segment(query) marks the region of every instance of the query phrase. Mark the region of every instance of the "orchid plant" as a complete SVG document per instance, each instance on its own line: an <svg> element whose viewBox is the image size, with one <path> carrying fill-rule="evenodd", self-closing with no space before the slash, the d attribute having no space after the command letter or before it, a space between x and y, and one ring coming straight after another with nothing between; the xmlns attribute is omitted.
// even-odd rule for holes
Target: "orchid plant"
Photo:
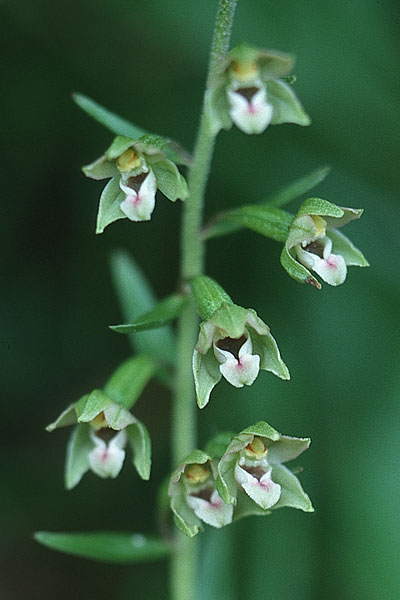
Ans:
<svg viewBox="0 0 400 600"><path fill-rule="evenodd" d="M74 488L89 469L101 478L116 478L123 467L127 445L132 449L134 467L141 479L148 480L151 468L151 441L146 427L131 413L145 386L154 376L173 390L175 400L172 418L172 467L167 494L176 528L163 538L142 538L139 546L131 540L123 550L135 561L168 555L171 559L171 600L192 600L195 596L196 536L206 525L220 529L247 515L268 515L277 508L290 507L312 513L312 505L295 472L286 466L310 446L310 438L284 436L264 421L246 427L239 433L221 432L201 450L196 447L196 411L207 406L213 389L222 378L236 388L252 385L262 369L286 381L291 377L269 328L253 309L238 306L218 282L204 274L204 249L208 238L230 234L243 226L283 244L281 263L289 275L299 282L322 288L314 273L332 287L345 283L348 265L367 266L366 258L338 229L363 213L360 209L344 208L322 198L306 198L294 216L282 208L283 204L307 192L327 174L321 169L288 188L292 191L280 203L249 203L217 214L203 227L205 191L215 140L220 130L236 126L246 134L262 134L269 126L286 123L308 126L311 122L294 90L294 58L287 53L261 49L245 44L229 50L229 41L237 0L220 0L198 135L192 157L171 139L151 134L112 113L84 95L75 95L76 104L117 135L103 155L83 168L84 175L95 180L110 179L101 194L96 227L97 234L119 219L129 219L134 227L152 218L157 192L171 201L183 201L180 286L166 298L155 302L149 284L135 264L127 258L114 264L114 274L120 295L134 299L135 310L128 323L110 326L117 333L130 334L137 353L125 361L106 381L103 389L95 389L68 406L47 430L75 424L67 449L65 480L67 489ZM78 533L69 536L40 532L36 539L51 547L95 558L105 538L89 533L84 545ZM177 318L178 322L176 340L169 325ZM117 534L111 534L110 561ZM187 184L181 170L187 168Z"/></svg>

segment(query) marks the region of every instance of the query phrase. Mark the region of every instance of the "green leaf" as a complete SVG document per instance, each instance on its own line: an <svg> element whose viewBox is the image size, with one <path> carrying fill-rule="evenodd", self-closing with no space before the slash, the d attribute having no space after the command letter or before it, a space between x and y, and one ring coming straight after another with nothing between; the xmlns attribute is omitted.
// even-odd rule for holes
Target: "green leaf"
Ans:
<svg viewBox="0 0 400 600"><path fill-rule="evenodd" d="M277 80L267 82L266 86L267 88L268 101L273 105L273 112L271 124L294 123L303 126L310 125L311 121L309 116L305 112L300 102L296 96L293 90L287 83Z"/></svg>
<svg viewBox="0 0 400 600"><path fill-rule="evenodd" d="M234 222L241 226L252 230L264 236L279 242L285 242L288 235L289 228L293 220L293 216L286 212L278 208L262 205L246 205L220 215L219 220L223 221Z"/></svg>
<svg viewBox="0 0 400 600"><path fill-rule="evenodd" d="M157 184L157 188L170 200L174 202L178 199L185 200L188 196L188 192L187 185L185 180L174 163L167 159L163 160L152 161L149 156L148 162L156 178Z"/></svg>
<svg viewBox="0 0 400 600"><path fill-rule="evenodd" d="M123 405L127 410L131 409L141 394L145 386L155 373L157 365L153 359L147 356L139 355L128 359L119 366L108 381L104 388L104 392L114 401Z"/></svg>
<svg viewBox="0 0 400 600"><path fill-rule="evenodd" d="M303 489L297 477L288 469L282 465L276 464L272 466L271 478L274 482L281 485L281 495L277 503L272 508L291 507L300 509L306 512L314 512L314 510L310 499Z"/></svg>
<svg viewBox="0 0 400 600"><path fill-rule="evenodd" d="M321 285L317 279L302 265L296 261L287 247L287 244L283 248L280 258L281 264L286 271L290 277L301 283L305 283L310 284L316 288L321 290Z"/></svg>
<svg viewBox="0 0 400 600"><path fill-rule="evenodd" d="M88 471L90 467L88 455L93 448L93 443L89 436L90 426L86 424L78 424L73 430L68 443L65 468L65 486L67 490L70 490L76 486L80 481L83 475Z"/></svg>
<svg viewBox="0 0 400 600"><path fill-rule="evenodd" d="M131 139L136 140L145 136L144 140L153 135L125 119L110 111L98 103L87 96L76 92L72 97L76 104L85 112L116 135L124 136ZM165 147L165 152L169 159L179 164L191 165L191 156L175 142L166 138L167 149Z"/></svg>
<svg viewBox="0 0 400 600"><path fill-rule="evenodd" d="M322 167L315 170L303 177L298 179L285 187L277 193L273 194L266 199L265 204L276 207L280 207L296 199L315 187L324 180L329 173L331 169L330 167Z"/></svg>
<svg viewBox="0 0 400 600"><path fill-rule="evenodd" d="M145 480L150 480L151 460L151 440L147 428L138 419L136 422L126 428L129 443L130 443L133 453L133 463L140 477Z"/></svg>
<svg viewBox="0 0 400 600"><path fill-rule="evenodd" d="M96 234L102 233L107 226L113 222L120 219L126 218L126 215L121 211L120 204L125 200L125 195L119 186L119 177L114 177L108 182L103 191L100 198L100 202L97 217L96 230Z"/></svg>
<svg viewBox="0 0 400 600"><path fill-rule="evenodd" d="M333 229L328 231L328 237L331 239L333 244L332 249L332 253L340 255L344 258L346 265L350 265L364 267L369 266L368 262L365 258L360 250L356 248L350 240L339 231Z"/></svg>
<svg viewBox="0 0 400 600"><path fill-rule="evenodd" d="M35 540L49 548L69 554L100 561L127 564L157 560L168 557L171 551L170 545L165 541L155 537L132 533L112 532L70 533L42 532L35 533Z"/></svg>
<svg viewBox="0 0 400 600"><path fill-rule="evenodd" d="M113 280L124 318L129 322L135 321L135 319L149 311L156 303L156 299L146 278L133 259L126 252L117 252L111 256L111 269ZM166 364L173 364L175 360L175 340L170 326L154 330L141 332L130 336L131 345L137 352L146 354Z"/></svg>
<svg viewBox="0 0 400 600"><path fill-rule="evenodd" d="M216 281L204 275L193 278L191 283L191 287L199 315L204 320L209 319L222 304L233 304L230 297Z"/></svg>
<svg viewBox="0 0 400 600"><path fill-rule="evenodd" d="M188 298L178 294L173 294L158 303L155 308L143 315L137 318L134 323L110 326L110 329L119 333L128 334L134 333L140 331L162 327L179 316L184 308L188 301Z"/></svg>

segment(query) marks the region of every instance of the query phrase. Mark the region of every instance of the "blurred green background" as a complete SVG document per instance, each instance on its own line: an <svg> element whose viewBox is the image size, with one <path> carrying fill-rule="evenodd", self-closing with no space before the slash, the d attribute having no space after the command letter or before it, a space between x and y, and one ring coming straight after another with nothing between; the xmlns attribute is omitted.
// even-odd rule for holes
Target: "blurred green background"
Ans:
<svg viewBox="0 0 400 600"><path fill-rule="evenodd" d="M284 3L240 0L232 42L244 41L297 54L297 92L314 121L309 129L290 125L270 127L264 136L246 136L235 129L219 136L207 197L207 215L225 207L254 202L317 167L328 163L334 170L315 192L334 203L366 209L363 218L345 229L371 262L370 270L351 268L345 286L317 290L294 283L279 266L280 245L247 231L209 242L208 273L217 278L239 304L254 307L269 324L293 376L288 384L263 372L251 388L237 391L222 381L199 419L201 443L221 427L237 430L263 418L285 434L313 437L312 447L302 458L302 482L317 508L314 516L287 509L264 519L252 517L220 532L207 531L202 540L201 598L228 600L280 598L287 600L395 600L400 597L399 443L399 302L400 298L398 226L399 60L399 17L397 1L347 0L288 0ZM74 0L54 3L49 0L4 1L0 4L2 105L4 142L2 187L4 200L0 351L2 368L2 510L0 596L6 600L166 598L167 568L166 562L130 567L101 565L52 552L32 542L32 531L120 529L149 533L155 530L154 506L157 487L167 471L169 460L170 398L163 388L152 384L137 405L136 414L148 425L155 446L152 483L143 483L127 465L118 481L101 481L89 473L75 491L65 493L62 478L67 431L47 435L43 428L69 403L103 382L129 351L128 340L109 331L106 325L122 320L109 274L109 256L115 247L129 250L151 279L159 296L176 288L180 208L159 197L152 222L135 225L121 220L97 238L93 232L101 184L84 179L79 167L99 156L112 136L73 105L69 94L79 90L149 130L172 136L191 149L195 135L217 0ZM220 549L230 539L230 555L223 557ZM216 577L221 565L225 577Z"/></svg>

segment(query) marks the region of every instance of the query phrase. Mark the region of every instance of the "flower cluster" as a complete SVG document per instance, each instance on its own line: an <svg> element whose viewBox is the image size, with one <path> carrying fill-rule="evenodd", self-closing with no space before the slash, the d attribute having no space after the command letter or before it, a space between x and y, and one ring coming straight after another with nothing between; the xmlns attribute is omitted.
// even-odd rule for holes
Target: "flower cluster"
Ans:
<svg viewBox="0 0 400 600"><path fill-rule="evenodd" d="M103 232L105 227L114 221L123 218L127 218L132 221L146 221L150 219L155 206L155 198L157 189L161 191L169 200L174 201L178 199L184 200L187 196L187 185L174 162L168 159L163 151L165 139L152 135L147 135L135 140L122 136L117 136L111 145L101 157L83 168L84 175L97 180L111 178L101 196L97 222L97 233Z"/></svg>
<svg viewBox="0 0 400 600"><path fill-rule="evenodd" d="M347 275L347 266L353 265L363 267L369 265L362 253L338 229L352 220L358 219L364 210L340 207L320 198L308 198L301 206L289 229L288 237L282 253L281 260L284 267L292 277L303 282L309 283L320 289L321 285L315 277L311 274L310 269L318 274L322 280L330 285L335 286L342 284L345 280Z"/></svg>
<svg viewBox="0 0 400 600"><path fill-rule="evenodd" d="M235 520L250 514L268 514L270 510L283 507L291 507L312 513L313 508L309 498L302 488L297 477L283 464L295 458L310 446L310 439L284 436L264 422L259 422L236 435L228 435L228 441L223 442L224 435L220 435L207 446L208 453L196 450L178 467L171 477L169 491L171 506L177 526L185 533L192 537L200 531L203 523L219 528Z"/></svg>
<svg viewBox="0 0 400 600"><path fill-rule="evenodd" d="M251 134L263 133L269 124L294 123L301 125L309 125L310 121L290 85L282 79L290 73L294 65L294 60L292 56L280 52L263 50L243 44L229 51L225 61L221 61L207 94L207 103L210 129L215 132L222 128L229 129L233 123L245 133Z"/></svg>

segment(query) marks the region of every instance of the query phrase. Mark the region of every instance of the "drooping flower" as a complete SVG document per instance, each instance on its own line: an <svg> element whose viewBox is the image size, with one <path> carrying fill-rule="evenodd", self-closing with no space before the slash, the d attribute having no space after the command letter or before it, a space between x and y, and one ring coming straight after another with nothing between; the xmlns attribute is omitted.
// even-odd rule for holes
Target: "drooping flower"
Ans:
<svg viewBox="0 0 400 600"><path fill-rule="evenodd" d="M263 50L242 44L229 52L225 61L220 62L209 87L206 98L206 111L211 131L216 134L221 128L229 129L233 123L246 134L261 133L271 124L294 123L305 126L310 124L310 119L304 110L290 85L284 80L291 71L294 65L293 56L275 51Z"/></svg>
<svg viewBox="0 0 400 600"><path fill-rule="evenodd" d="M194 450L182 463L173 474L171 478L168 492L171 506L177 526L185 533L191 537L197 534L202 528L203 523L219 528L231 523L233 514L233 505L224 503L215 487L215 480L216 464L209 455L199 450Z"/></svg>
<svg viewBox="0 0 400 600"><path fill-rule="evenodd" d="M282 464L295 458L310 446L310 438L298 438L281 435L265 422L259 422L253 426L249 427L233 438L218 464L217 488L223 500L236 506L235 513L235 518L239 518L248 514L262 514L269 510L286 506L298 508L307 512L313 511L312 505L309 498L303 490L296 476Z"/></svg>
<svg viewBox="0 0 400 600"><path fill-rule="evenodd" d="M84 175L97 180L111 178L101 196L98 214L96 232L101 233L105 227L114 221L125 217L135 222L150 220L154 208L157 188L169 199L174 202L178 199L184 200L187 196L187 185L174 162L168 159L163 151L166 141L158 136L143 136L136 140L118 135L103 156L83 168Z"/></svg>
<svg viewBox="0 0 400 600"><path fill-rule="evenodd" d="M239 388L254 382L260 370L270 371L282 379L290 379L289 371L282 360L275 340L271 334L268 326L261 320L253 309L245 309L230 302L223 302L217 310L205 321L200 324L200 332L193 356L193 370L198 404L201 409L208 403L211 391L223 376L233 386Z"/></svg>
<svg viewBox="0 0 400 600"><path fill-rule="evenodd" d="M309 283L318 288L322 286L310 272L309 269L319 275L321 279L330 285L335 286L342 284L345 280L347 275L347 266L368 266L368 263L361 252L354 246L350 240L336 229L360 217L363 211L359 209L343 208L318 198L310 198L303 203L297 215L289 229L289 234L281 258L282 264L289 274L299 281Z"/></svg>
<svg viewBox="0 0 400 600"><path fill-rule="evenodd" d="M65 409L57 419L46 428L50 432L57 428L70 425L75 425L68 444L65 471L65 484L68 490L75 487L87 471L91 470L97 475L103 478L114 478L118 476L125 458L125 448L128 443L132 449L134 466L142 479L148 480L150 475L151 459L151 447L150 438L146 428L129 410L136 401L142 389L154 372L154 363L150 358L143 356L135 356L122 363L108 381L103 390L96 389Z"/></svg>

